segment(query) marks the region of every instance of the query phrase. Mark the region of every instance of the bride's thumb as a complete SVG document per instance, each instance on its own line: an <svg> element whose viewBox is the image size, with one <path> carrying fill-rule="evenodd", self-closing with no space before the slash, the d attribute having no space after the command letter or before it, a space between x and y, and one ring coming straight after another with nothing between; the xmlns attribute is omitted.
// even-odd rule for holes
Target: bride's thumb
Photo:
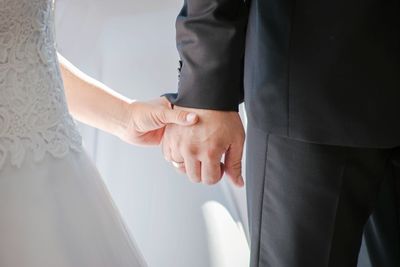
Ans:
<svg viewBox="0 0 400 267"><path fill-rule="evenodd" d="M181 110L165 110L164 118L165 118L163 122L166 124L171 124L188 125L192 125L198 122L198 115L194 113Z"/></svg>

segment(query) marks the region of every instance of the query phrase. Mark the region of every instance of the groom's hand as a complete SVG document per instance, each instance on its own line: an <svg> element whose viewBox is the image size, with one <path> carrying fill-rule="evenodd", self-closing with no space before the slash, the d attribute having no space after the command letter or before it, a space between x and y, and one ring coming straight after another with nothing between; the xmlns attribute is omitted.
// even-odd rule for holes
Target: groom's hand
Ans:
<svg viewBox="0 0 400 267"><path fill-rule="evenodd" d="M197 124L193 126L187 127L176 125L167 125L162 142L164 157L169 161L173 163L175 167L186 173L193 182L202 182L208 184L215 184L219 182L225 172L234 184L240 187L244 185L241 162L245 137L243 126L238 112L231 112L186 108L175 106L175 109L195 113L199 116L199 120ZM225 154L224 163L221 163L221 158Z"/></svg>

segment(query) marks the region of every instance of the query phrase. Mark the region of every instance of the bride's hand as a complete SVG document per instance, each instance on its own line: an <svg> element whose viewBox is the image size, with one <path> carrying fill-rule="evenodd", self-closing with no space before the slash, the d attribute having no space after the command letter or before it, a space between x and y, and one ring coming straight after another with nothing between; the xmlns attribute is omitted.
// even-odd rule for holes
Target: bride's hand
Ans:
<svg viewBox="0 0 400 267"><path fill-rule="evenodd" d="M121 139L131 144L138 145L159 145L162 139L166 124L177 124L186 126L190 126L196 124L198 120L198 116L194 113L178 110L173 110L169 102L165 97L160 97L162 98L147 102L135 102L131 103L129 109L130 109L127 127L120 136Z"/></svg>

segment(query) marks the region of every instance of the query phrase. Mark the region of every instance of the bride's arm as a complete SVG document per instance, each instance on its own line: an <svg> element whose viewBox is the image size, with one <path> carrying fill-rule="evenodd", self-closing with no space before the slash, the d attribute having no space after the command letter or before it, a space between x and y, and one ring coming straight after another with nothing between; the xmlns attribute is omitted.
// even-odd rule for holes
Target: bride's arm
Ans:
<svg viewBox="0 0 400 267"><path fill-rule="evenodd" d="M69 110L73 117L82 122L117 136L126 141L133 144L146 145L154 145L160 143L164 131L164 127L169 123L177 123L183 125L194 125L197 121L197 117L195 114L174 110L169 106L169 102L164 98L160 98L150 102L139 102L131 100L121 95L83 73L75 67L63 57L59 54L59 59Z"/></svg>

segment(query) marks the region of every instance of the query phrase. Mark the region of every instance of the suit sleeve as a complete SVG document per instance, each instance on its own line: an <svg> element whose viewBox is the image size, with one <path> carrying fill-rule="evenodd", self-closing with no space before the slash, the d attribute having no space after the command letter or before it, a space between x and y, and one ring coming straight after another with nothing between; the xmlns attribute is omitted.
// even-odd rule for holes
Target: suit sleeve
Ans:
<svg viewBox="0 0 400 267"><path fill-rule="evenodd" d="M238 106L243 100L243 63L244 49L248 10L244 0L185 0L184 5L176 21L176 30L177 48L181 59L180 76L177 94L166 94L172 104L186 107L230 111L238 111Z"/></svg>

